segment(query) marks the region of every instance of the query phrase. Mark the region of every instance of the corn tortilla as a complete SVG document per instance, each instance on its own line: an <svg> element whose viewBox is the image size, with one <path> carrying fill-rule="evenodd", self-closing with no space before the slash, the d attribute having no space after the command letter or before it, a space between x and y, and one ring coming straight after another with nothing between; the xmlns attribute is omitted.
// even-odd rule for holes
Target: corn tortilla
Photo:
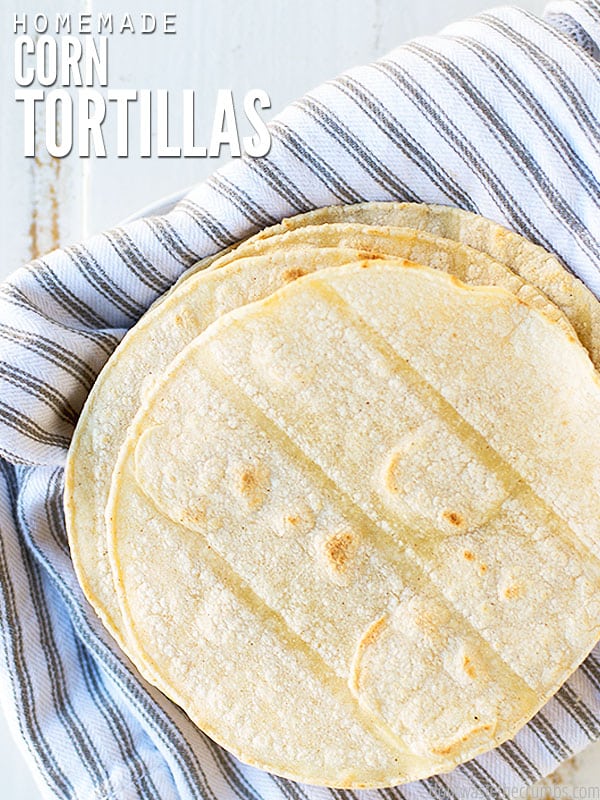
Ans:
<svg viewBox="0 0 600 800"><path fill-rule="evenodd" d="M243 760L285 776L320 785L358 788L394 785L444 771L509 738L550 697L587 654L600 636L600 430L600 381L584 348L568 329L500 286L467 286L452 275L395 259L366 259L305 275L264 298L222 315L177 356L148 393L129 430L114 473L107 512L110 550L123 617L141 669L184 709L199 726Z"/></svg>

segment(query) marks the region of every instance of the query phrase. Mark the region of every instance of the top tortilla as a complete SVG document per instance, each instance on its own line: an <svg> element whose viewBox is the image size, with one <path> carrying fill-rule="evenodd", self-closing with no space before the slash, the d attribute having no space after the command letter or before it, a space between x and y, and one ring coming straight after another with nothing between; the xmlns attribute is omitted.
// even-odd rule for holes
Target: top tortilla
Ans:
<svg viewBox="0 0 600 800"><path fill-rule="evenodd" d="M388 786L446 770L514 735L584 658L600 636L600 382L586 351L568 329L502 287L468 287L452 275L392 259L364 260L304 276L264 299L224 314L177 356L151 390L129 429L114 475L108 507L111 552L124 619L142 669L206 731L243 760L297 780L342 787Z"/></svg>

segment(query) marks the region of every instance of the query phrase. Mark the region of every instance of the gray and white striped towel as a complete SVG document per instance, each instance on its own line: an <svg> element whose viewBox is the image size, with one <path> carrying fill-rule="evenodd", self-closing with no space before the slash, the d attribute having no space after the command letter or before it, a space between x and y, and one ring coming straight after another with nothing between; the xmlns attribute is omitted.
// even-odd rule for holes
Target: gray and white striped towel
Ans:
<svg viewBox="0 0 600 800"><path fill-rule="evenodd" d="M600 297L600 3L587 0L551 3L544 20L518 10L503 8L450 27L439 36L412 41L376 63L352 70L296 101L272 123L273 148L265 159L236 161L191 190L170 213L137 221L41 259L15 273L1 289L0 302L0 643L0 698L49 797L88 799L205 800L314 800L346 796L343 792L301 786L242 765L197 731L178 709L143 682L111 641L83 598L71 566L61 511L62 467L76 417L98 372L127 328L192 262L286 216L318 206L372 199L396 199L458 205L497 220L553 251ZM455 800L509 798L600 734L600 652L598 647L551 701L512 741L446 775L392 790L364 793L364 797Z"/></svg>

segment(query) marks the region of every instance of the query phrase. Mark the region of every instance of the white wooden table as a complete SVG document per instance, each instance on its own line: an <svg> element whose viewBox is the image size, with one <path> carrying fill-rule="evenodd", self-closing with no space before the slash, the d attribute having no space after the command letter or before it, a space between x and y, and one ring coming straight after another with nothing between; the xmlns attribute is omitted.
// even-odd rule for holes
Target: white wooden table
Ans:
<svg viewBox="0 0 600 800"><path fill-rule="evenodd" d="M28 13L30 24L34 13L45 12L52 21L57 12L115 12L115 18L128 11L134 19L142 12L176 12L176 35L113 36L110 43L109 88L196 89L198 109L206 108L210 117L218 88L231 88L240 99L247 90L258 87L267 90L273 103L269 117L313 86L351 66L377 58L410 36L435 32L451 21L473 14L489 5L481 0L422 0L416 4L405 0L254 0L244 3L234 0L176 0L164 5L153 0L131 0L125 4L109 4L88 0L66 4L60 0L39 0L33 4L21 1L2 6L0 34L0 147L2 186L0 197L1 242L0 280L26 261L60 245L75 242L122 220L133 212L210 174L225 159L118 158L112 143L108 157L84 159L71 155L59 160L47 156L29 160L22 156L22 108L14 100L12 13ZM543 791L539 785L529 796L569 799L600 796L600 744L560 770ZM34 800L41 797L0 713L0 797L12 800ZM540 12L544 0L520 0L519 5ZM105 133L109 142L115 131L108 125ZM177 137L177 114L173 115L173 133ZM205 131L210 122L199 121L199 127Z"/></svg>

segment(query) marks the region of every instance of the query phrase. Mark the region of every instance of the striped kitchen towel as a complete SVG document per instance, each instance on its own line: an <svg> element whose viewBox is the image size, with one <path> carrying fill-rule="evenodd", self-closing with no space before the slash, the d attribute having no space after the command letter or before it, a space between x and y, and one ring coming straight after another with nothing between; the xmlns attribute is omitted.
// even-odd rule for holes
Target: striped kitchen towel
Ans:
<svg viewBox="0 0 600 800"><path fill-rule="evenodd" d="M600 297L600 4L591 0L552 2L544 19L510 7L494 10L446 29L441 35L412 41L371 65L353 69L297 100L271 123L273 145L267 158L236 160L193 189L166 215L146 218L42 258L13 274L0 291L0 698L48 797L94 800L142 798L146 800L314 800L345 797L457 800L507 800L600 734L600 648L595 652L515 739L445 775L392 790L351 793L302 786L243 765L195 729L182 712L141 679L109 637L83 598L72 569L61 509L64 459L77 415L101 367L127 329L193 262L287 215L329 204L388 199L453 204L497 220L554 252Z"/></svg>

